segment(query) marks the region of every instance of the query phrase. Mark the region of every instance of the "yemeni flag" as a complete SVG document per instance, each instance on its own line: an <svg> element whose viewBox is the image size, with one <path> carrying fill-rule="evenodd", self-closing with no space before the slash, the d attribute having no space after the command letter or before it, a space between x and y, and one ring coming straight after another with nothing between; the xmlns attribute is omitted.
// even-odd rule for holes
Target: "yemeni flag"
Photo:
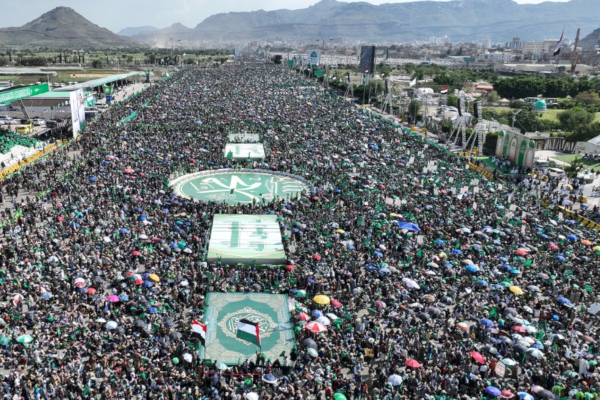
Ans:
<svg viewBox="0 0 600 400"><path fill-rule="evenodd" d="M558 42L555 50L553 54L553 56L556 56L560 54L560 51L563 44L563 42L564 28L563 31L561 34L561 36Z"/></svg>
<svg viewBox="0 0 600 400"><path fill-rule="evenodd" d="M237 338L250 342L260 347L261 345L260 340L260 336L259 327L258 323L250 321L246 319L240 319L237 324Z"/></svg>
<svg viewBox="0 0 600 400"><path fill-rule="evenodd" d="M448 92L448 87L443 88L440 92L442 94L447 94Z"/></svg>
<svg viewBox="0 0 600 400"><path fill-rule="evenodd" d="M204 348L205 347L206 333L207 328L206 325L201 323L196 320L192 320L192 332L193 330L192 336L198 339Z"/></svg>

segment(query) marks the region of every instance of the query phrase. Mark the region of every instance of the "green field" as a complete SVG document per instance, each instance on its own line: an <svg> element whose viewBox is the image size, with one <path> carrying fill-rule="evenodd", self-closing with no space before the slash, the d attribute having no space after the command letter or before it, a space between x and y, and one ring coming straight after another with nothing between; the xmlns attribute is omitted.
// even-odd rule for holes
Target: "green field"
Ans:
<svg viewBox="0 0 600 400"><path fill-rule="evenodd" d="M563 162L571 163L576 159L582 158L579 155L571 154L573 155L566 155L554 157L551 158L553 158ZM600 163L594 161L588 160L584 160L582 159L582 164L588 168L589 168L595 171L599 171L600 169Z"/></svg>
<svg viewBox="0 0 600 400"><path fill-rule="evenodd" d="M540 119L545 120L558 122L558 113L565 111L561 109L548 109L547 113L540 114ZM513 109L506 107L484 107L487 109L491 109L499 113L503 113L507 111L513 111ZM600 113L596 113L594 122L600 122Z"/></svg>

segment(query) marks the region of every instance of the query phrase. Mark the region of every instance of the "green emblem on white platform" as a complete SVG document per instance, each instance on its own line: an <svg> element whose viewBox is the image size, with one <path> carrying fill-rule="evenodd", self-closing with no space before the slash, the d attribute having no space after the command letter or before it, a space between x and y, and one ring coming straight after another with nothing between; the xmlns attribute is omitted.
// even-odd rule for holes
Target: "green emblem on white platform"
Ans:
<svg viewBox="0 0 600 400"><path fill-rule="evenodd" d="M208 255L208 262L218 262L231 265L239 264L252 265L285 265L286 257L279 225L274 215L258 215L218 214L214 216L211 232Z"/></svg>
<svg viewBox="0 0 600 400"><path fill-rule="evenodd" d="M218 324L224 334L236 340L242 340L237 337L237 324L240 319L245 319L259 324L260 335L261 339L268 338L278 329L278 325L269 315L261 313L249 307L245 307L245 308L232 312L224 316L222 320Z"/></svg>
<svg viewBox="0 0 600 400"><path fill-rule="evenodd" d="M233 144L226 144L225 149L225 158L242 159L246 159L257 160L264 159L265 155L264 146L258 143L237 143Z"/></svg>
<svg viewBox="0 0 600 400"><path fill-rule="evenodd" d="M220 171L205 171L180 177L171 182L176 194L187 198L206 201L223 202L233 205L238 204L250 204L262 202L268 202L278 197L282 198L295 197L304 190L308 190L307 184L302 180L291 175L275 174L259 170L222 170Z"/></svg>

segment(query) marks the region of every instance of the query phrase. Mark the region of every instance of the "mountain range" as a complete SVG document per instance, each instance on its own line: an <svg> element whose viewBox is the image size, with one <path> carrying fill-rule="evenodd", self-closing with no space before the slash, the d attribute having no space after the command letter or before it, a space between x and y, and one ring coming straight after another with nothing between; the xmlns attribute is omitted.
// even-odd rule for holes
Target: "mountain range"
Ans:
<svg viewBox="0 0 600 400"><path fill-rule="evenodd" d="M335 0L324 0L305 9L222 13L210 16L193 28L177 24L167 28L138 34L132 38L150 44L180 39L190 45L210 41L236 41L289 39L303 41L332 38L338 41L385 42L404 42L417 39L426 40L433 36L448 36L454 41L473 41L489 37L496 42L511 40L515 36L519 36L524 40L558 39L563 28L567 27L566 38L574 38L576 29L580 27L584 35L597 28L599 24L597 17L600 13L600 0L572 0L568 2L545 2L538 4L519 4L511 0L481 0L421 1L375 5L365 2L339 2Z"/></svg>
<svg viewBox="0 0 600 400"><path fill-rule="evenodd" d="M600 44L599 40L600 38L600 28L598 28L588 35L579 41L578 46L584 49L594 49L596 45Z"/></svg>
<svg viewBox="0 0 600 400"><path fill-rule="evenodd" d="M70 8L66 7L57 7L32 21L20 27L0 28L0 45L11 46L43 47L60 48L69 47L74 49L87 48L131 47L141 45L133 39L118 35L107 29L94 24Z"/></svg>
<svg viewBox="0 0 600 400"><path fill-rule="evenodd" d="M565 38L573 40L576 28L581 28L582 36L599 28L600 0L571 0L567 2L545 2L538 4L519 4L511 0L478 0L418 1L375 5L365 2L346 3L333 0L323 0L305 9L222 13L211 16L192 28L177 23L163 29L147 26L126 28L116 34L89 21L69 7L57 7L21 27L0 29L0 46L95 48L151 46L167 47L180 42L184 46L195 46L217 42L247 42L251 40L294 40L306 43L331 39L336 43L349 42L377 43L404 42L415 40L426 40L433 36L447 36L454 42L463 41L472 42L488 37L495 42L508 41L518 35L523 40L557 39L565 26ZM581 45L588 48L596 45L600 30L592 33L582 40Z"/></svg>

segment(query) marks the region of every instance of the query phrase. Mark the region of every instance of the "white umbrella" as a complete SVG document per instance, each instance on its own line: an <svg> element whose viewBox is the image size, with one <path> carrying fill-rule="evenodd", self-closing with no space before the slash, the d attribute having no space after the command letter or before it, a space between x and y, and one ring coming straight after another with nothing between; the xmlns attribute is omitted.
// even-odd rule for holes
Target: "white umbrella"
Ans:
<svg viewBox="0 0 600 400"><path fill-rule="evenodd" d="M402 280L406 285L407 287L412 288L416 288L416 289L420 288L419 284L415 281L409 278L403 278Z"/></svg>
<svg viewBox="0 0 600 400"><path fill-rule="evenodd" d="M539 331L536 328L530 325L526 326L523 328L529 333L536 333Z"/></svg>
<svg viewBox="0 0 600 400"><path fill-rule="evenodd" d="M116 321L108 321L105 326L107 331L116 329L118 325Z"/></svg>
<svg viewBox="0 0 600 400"><path fill-rule="evenodd" d="M402 381L402 377L396 374L394 374L388 377L388 382L393 386L398 386L402 385L403 379Z"/></svg>
<svg viewBox="0 0 600 400"><path fill-rule="evenodd" d="M538 358L543 358L544 356L542 352L539 349L531 348L527 350L527 354L528 354L533 357Z"/></svg>
<svg viewBox="0 0 600 400"><path fill-rule="evenodd" d="M506 358L501 360L502 363L510 367L519 364L516 361L511 359Z"/></svg>
<svg viewBox="0 0 600 400"><path fill-rule="evenodd" d="M185 353L183 356L183 358L186 362L191 363L192 361L192 355L189 353Z"/></svg>
<svg viewBox="0 0 600 400"><path fill-rule="evenodd" d="M251 392L246 394L246 399L249 400L257 400L259 399L259 395L258 394L254 392Z"/></svg>
<svg viewBox="0 0 600 400"><path fill-rule="evenodd" d="M317 321L318 322L326 326L332 325L331 324L331 320L328 318L324 316L322 316L318 318Z"/></svg>
<svg viewBox="0 0 600 400"><path fill-rule="evenodd" d="M337 314L330 313L326 313L328 314L325 314L329 319L334 320L341 318L336 315Z"/></svg>

